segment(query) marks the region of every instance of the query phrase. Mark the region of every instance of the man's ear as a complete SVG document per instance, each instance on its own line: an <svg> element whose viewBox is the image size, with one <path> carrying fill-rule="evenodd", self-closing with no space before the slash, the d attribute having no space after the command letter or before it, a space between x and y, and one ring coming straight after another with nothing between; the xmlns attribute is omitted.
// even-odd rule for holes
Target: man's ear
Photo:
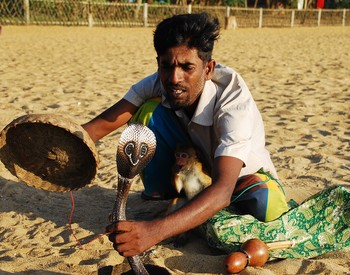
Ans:
<svg viewBox="0 0 350 275"><path fill-rule="evenodd" d="M206 80L211 80L213 76L216 63L214 59L212 59L208 61L206 65L205 71L206 75Z"/></svg>

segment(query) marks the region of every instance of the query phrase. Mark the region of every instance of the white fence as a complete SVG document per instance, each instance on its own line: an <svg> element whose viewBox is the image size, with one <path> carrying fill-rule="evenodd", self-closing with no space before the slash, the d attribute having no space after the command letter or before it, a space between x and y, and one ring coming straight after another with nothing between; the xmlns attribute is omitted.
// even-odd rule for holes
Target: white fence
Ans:
<svg viewBox="0 0 350 275"><path fill-rule="evenodd" d="M154 26L164 19L175 14L184 13L196 13L204 11L219 18L221 24L228 28L265 27L330 26L350 26L350 10L346 9L336 9L332 10L316 9L297 10L289 9L264 9L204 6L178 5L164 5L128 3L105 3L90 1L38 0L17 0L7 1L1 0L0 5L0 24L5 25L15 24L26 25L34 24L37 25L63 25L98 26L116 26L121 27L146 26Z"/></svg>

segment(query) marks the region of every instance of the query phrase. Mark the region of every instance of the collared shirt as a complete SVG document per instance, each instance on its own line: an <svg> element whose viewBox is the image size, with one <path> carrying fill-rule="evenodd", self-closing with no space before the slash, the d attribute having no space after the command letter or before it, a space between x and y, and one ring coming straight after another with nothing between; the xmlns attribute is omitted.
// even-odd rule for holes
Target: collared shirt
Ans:
<svg viewBox="0 0 350 275"><path fill-rule="evenodd" d="M190 121L183 110L179 110L175 112L182 124L184 126L191 138L193 143L199 148L206 163L211 168L215 157L222 156L229 156L237 158L243 161L244 165L239 176L256 173L261 167L270 172L276 177L277 176L274 166L270 158L269 152L265 148L265 134L264 127L261 115L246 84L241 76L231 68L218 64L215 68L212 80L206 81L204 89L201 95L196 109L193 116ZM125 94L124 99L137 106L141 106L147 99L162 96L162 104L166 107L171 108L164 95L164 91L158 73L154 73L132 86L129 91Z"/></svg>

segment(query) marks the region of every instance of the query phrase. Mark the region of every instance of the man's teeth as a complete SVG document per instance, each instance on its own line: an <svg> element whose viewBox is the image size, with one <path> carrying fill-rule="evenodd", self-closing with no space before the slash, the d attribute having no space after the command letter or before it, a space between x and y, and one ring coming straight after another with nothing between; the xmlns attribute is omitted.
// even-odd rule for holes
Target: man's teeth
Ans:
<svg viewBox="0 0 350 275"><path fill-rule="evenodd" d="M182 93L182 90L175 90L174 93L176 95L178 95Z"/></svg>

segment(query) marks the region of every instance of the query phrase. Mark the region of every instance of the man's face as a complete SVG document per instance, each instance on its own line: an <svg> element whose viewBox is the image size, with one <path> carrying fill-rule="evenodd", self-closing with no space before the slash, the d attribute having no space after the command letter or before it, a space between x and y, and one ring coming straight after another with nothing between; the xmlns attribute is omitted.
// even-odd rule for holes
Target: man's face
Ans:
<svg viewBox="0 0 350 275"><path fill-rule="evenodd" d="M165 53L157 58L158 62L159 75L163 86L165 90L165 95L172 108L176 110L182 108L192 108L199 102L197 100L202 93L206 80L211 79L211 72L213 69L209 64L211 61L205 63L199 58L197 49L193 48L191 49L186 46L180 46L171 48Z"/></svg>

